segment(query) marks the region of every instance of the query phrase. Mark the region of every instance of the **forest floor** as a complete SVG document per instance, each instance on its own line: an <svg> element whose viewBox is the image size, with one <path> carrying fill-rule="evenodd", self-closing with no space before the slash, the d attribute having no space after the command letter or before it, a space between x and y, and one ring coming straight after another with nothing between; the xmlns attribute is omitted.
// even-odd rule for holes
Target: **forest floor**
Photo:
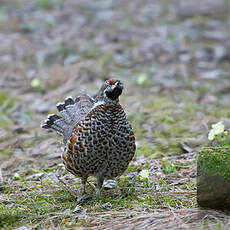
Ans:
<svg viewBox="0 0 230 230"><path fill-rule="evenodd" d="M104 229L230 229L230 213L213 210L206 210L198 207L196 199L196 157L199 149L208 144L207 134L212 123L223 120L229 130L230 118L230 13L230 2L226 0L181 1L177 0L148 1L108 0L93 1L85 0L10 0L0 0L0 173L0 229L13 229L24 226L29 229L63 229L67 228ZM86 202L78 202L80 180L64 170L61 158L63 148L61 137L40 128L48 113L56 113L55 104L69 95L76 97L83 89L93 96L104 80L112 75L118 76L124 83L125 87L121 100L135 133L137 146L136 155L125 174L116 180L118 185L111 189L104 189L100 198L94 197ZM137 173L146 168L150 175L144 182ZM88 185L87 192L94 193L93 189ZM95 183L94 178L90 178L91 183Z"/></svg>

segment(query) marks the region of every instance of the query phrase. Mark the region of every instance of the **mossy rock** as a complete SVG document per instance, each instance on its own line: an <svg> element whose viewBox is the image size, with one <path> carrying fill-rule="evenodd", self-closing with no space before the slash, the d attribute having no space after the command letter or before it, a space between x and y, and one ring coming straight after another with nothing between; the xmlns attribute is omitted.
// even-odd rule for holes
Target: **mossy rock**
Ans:
<svg viewBox="0 0 230 230"><path fill-rule="evenodd" d="M197 199L199 206L206 207L218 209L230 209L230 144L225 146L205 147L198 153L197 164Z"/></svg>

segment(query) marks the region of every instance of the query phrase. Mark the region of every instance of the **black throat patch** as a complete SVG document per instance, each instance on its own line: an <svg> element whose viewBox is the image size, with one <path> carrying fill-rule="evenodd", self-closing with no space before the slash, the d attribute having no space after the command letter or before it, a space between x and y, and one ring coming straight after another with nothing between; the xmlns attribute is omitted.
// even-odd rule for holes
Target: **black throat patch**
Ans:
<svg viewBox="0 0 230 230"><path fill-rule="evenodd" d="M113 88L115 89L111 91L106 91L106 94L108 98L112 100L116 100L121 94L122 93L122 89L119 87L115 87L117 88Z"/></svg>

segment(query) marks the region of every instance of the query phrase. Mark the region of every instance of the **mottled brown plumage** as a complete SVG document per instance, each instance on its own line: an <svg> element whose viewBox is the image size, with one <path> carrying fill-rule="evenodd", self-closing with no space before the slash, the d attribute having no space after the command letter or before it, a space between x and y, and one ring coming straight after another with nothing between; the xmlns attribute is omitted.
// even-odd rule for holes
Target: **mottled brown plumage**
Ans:
<svg viewBox="0 0 230 230"><path fill-rule="evenodd" d="M74 101L62 106L58 105L60 113L62 113L62 117L55 117L52 120L52 114L48 119L43 126L45 128L52 128L56 125L62 126L60 122L67 123L63 118L64 111L75 111L75 113L70 120L67 129L71 129L71 135L67 134L65 138L65 130L62 131L65 140L67 138L65 151L62 156L66 169L73 174L82 178L83 189L83 193L85 193L85 184L89 176L94 176L98 179L97 194L99 195L104 179L111 179L121 175L127 168L135 153L135 138L131 126L128 121L125 113L119 102L119 97L122 92L123 86L121 82L117 80L109 80L104 83L97 95L94 99L84 94L84 102L79 107L78 103L83 101L82 99L83 95ZM76 119L76 113L80 118ZM80 114L79 110L84 112Z"/></svg>

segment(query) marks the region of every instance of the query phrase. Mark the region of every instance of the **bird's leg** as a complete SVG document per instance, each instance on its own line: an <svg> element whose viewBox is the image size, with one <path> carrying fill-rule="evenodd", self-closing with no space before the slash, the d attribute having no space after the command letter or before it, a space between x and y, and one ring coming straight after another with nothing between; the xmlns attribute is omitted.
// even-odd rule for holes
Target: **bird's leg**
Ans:
<svg viewBox="0 0 230 230"><path fill-rule="evenodd" d="M81 188L81 192L82 196L86 194L86 187L87 177L85 178L86 177L82 177L81 180L82 187Z"/></svg>
<svg viewBox="0 0 230 230"><path fill-rule="evenodd" d="M96 196L99 197L101 193L102 186L104 181L104 176L103 175L99 175L97 179L99 181L97 181Z"/></svg>
<svg viewBox="0 0 230 230"><path fill-rule="evenodd" d="M85 203L91 196L87 194L86 193L86 187L87 177L82 177L81 180L82 185L81 190L81 195L77 200L78 202Z"/></svg>

